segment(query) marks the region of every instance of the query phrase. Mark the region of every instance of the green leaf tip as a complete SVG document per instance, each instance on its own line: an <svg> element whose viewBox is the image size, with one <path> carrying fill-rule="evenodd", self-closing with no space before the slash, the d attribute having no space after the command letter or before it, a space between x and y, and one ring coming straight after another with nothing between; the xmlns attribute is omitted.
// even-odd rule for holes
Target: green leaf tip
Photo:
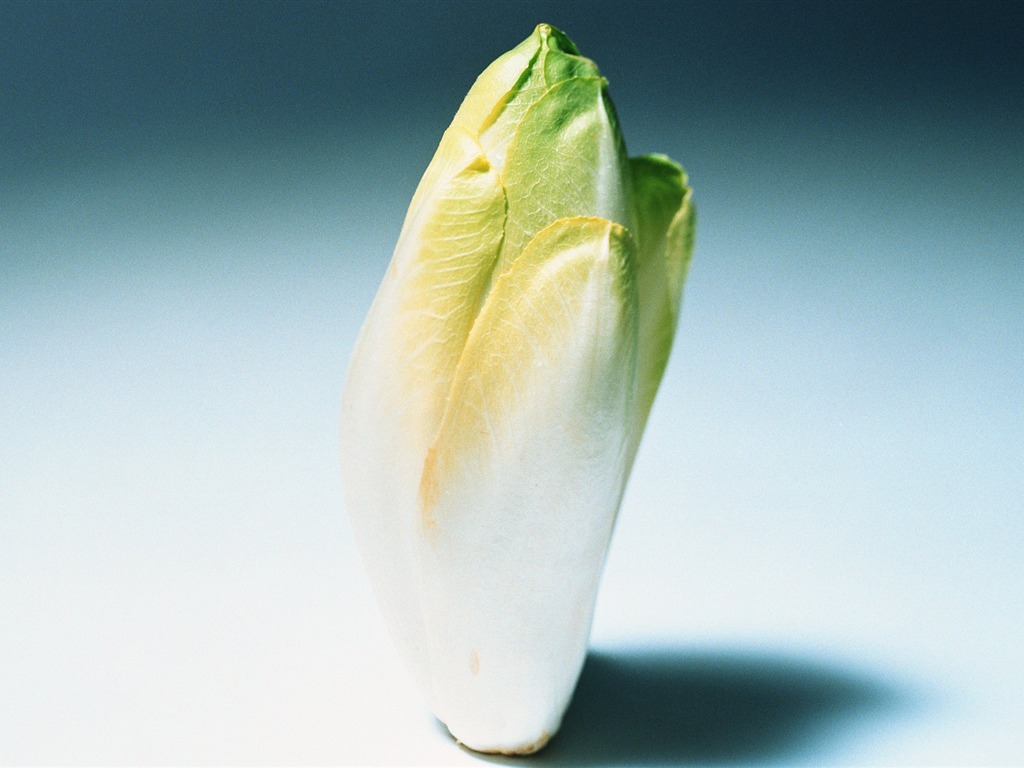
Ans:
<svg viewBox="0 0 1024 768"><path fill-rule="evenodd" d="M557 50L572 55L579 56L580 52L575 45L564 32L551 25L544 23L539 23L535 29L534 34L541 42L541 44L546 46L553 50Z"/></svg>

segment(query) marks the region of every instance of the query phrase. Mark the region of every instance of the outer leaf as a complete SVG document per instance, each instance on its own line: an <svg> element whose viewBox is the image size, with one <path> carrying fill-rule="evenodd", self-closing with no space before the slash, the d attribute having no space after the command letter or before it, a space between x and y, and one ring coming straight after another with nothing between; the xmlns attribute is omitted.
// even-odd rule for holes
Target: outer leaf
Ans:
<svg viewBox="0 0 1024 768"><path fill-rule="evenodd" d="M690 189L683 169L663 154L631 158L633 205L637 239L639 244L637 277L640 306L637 410L634 419L634 442L638 445L670 354L675 332L682 292L692 253L695 221Z"/></svg>
<svg viewBox="0 0 1024 768"><path fill-rule="evenodd" d="M497 118L504 106L522 86L523 81L527 79L541 49L543 40L536 29L533 34L517 46L494 61L479 75L457 111L452 124L461 127L474 134L478 134Z"/></svg>
<svg viewBox="0 0 1024 768"><path fill-rule="evenodd" d="M439 425L454 372L483 299L502 238L505 203L499 180L473 138L453 128L433 165L434 183L421 187L415 207L408 216L393 259L362 330L351 360L343 403L342 464L350 514L372 584L397 643L423 686L428 682L418 583L413 558L418 488L424 457Z"/></svg>
<svg viewBox="0 0 1024 768"><path fill-rule="evenodd" d="M506 238L494 276L503 274L525 246L540 230L559 218L586 216L601 218L629 227L632 222L627 189L629 173L625 151L615 115L606 94L604 80L597 77L575 77L554 85L526 113L509 148L503 177L508 203Z"/></svg>
<svg viewBox="0 0 1024 768"><path fill-rule="evenodd" d="M604 220L577 218L559 220L538 234L493 289L472 332L455 375L448 407L422 474L420 566L435 711L460 741L475 749L491 751L519 750L556 730L583 661L599 576L626 474L634 403L637 314L632 243L621 226Z"/></svg>

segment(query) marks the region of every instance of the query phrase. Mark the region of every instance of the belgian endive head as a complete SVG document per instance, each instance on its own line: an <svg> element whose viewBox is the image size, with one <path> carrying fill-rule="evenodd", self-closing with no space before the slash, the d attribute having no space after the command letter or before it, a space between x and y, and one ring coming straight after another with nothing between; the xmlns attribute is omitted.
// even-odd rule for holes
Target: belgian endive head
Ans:
<svg viewBox="0 0 1024 768"><path fill-rule="evenodd" d="M346 501L367 569L391 632L437 715L464 744L484 751L523 752L538 748L557 728L583 662L600 572L622 492L671 348L695 230L690 194L682 168L661 154L629 158L603 77L562 32L542 23L527 40L489 65L469 91L413 196L396 249L353 353L343 400L342 447Z"/></svg>

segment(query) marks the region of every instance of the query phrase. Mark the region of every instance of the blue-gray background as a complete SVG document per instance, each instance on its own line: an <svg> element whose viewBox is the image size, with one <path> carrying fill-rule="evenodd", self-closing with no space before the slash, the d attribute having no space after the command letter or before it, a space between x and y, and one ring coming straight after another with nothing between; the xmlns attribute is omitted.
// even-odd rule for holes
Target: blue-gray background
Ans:
<svg viewBox="0 0 1024 768"><path fill-rule="evenodd" d="M688 167L699 208L699 237L677 344L622 511L598 606L592 658L552 760L588 764L705 762L1024 763L1024 216L1020 205L1024 168L1024 13L1017 3L0 3L0 762L475 762L435 730L389 647L349 538L337 468L337 412L347 355L388 259L413 187L474 75L543 20L563 28L607 76L631 152L665 151Z"/></svg>

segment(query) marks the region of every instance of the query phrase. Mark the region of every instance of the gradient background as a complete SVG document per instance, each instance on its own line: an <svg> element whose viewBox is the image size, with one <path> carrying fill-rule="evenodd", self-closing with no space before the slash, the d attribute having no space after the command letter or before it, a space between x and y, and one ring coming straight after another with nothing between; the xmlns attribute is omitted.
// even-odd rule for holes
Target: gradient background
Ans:
<svg viewBox="0 0 1024 768"><path fill-rule="evenodd" d="M533 763L571 765L729 763L1024 764L1024 137L1024 15L1019 4L859 3L0 3L0 763L481 763L449 742L411 688L375 609L346 524L338 467L337 414L348 353L386 265L416 181L475 74L544 20L563 28L608 77L631 152L665 151L688 167L699 208L698 242L676 346L625 500L598 604L591 656L561 736Z"/></svg>

